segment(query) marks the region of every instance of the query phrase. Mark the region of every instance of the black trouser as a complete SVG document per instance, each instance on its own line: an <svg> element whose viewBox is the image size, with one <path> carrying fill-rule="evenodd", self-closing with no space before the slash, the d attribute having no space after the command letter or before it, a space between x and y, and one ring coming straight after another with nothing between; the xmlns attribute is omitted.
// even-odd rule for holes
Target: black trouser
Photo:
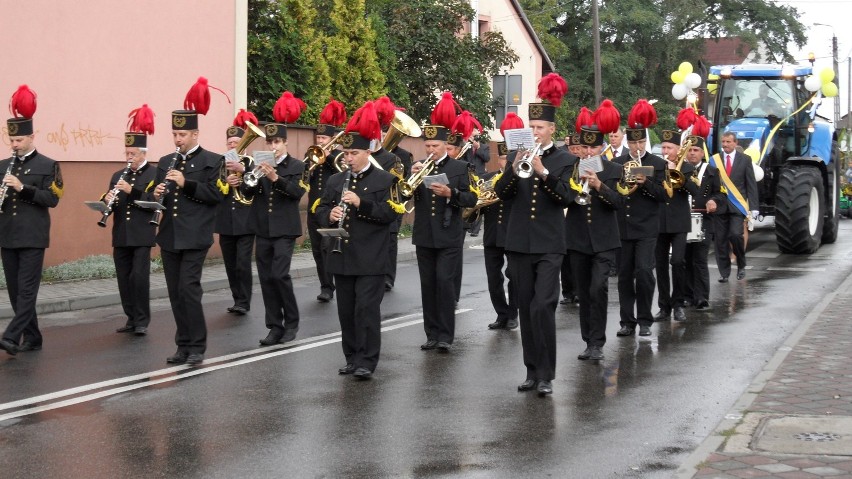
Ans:
<svg viewBox="0 0 852 479"><path fill-rule="evenodd" d="M254 235L223 235L219 234L219 241L230 288L235 306L240 306L248 310L251 306L252 286L253 281L252 270L252 251L254 243Z"/></svg>
<svg viewBox="0 0 852 479"><path fill-rule="evenodd" d="M636 324L647 326L653 324L653 316L651 312L651 307L655 286L654 271L656 237L627 240L622 240L618 261L618 291L619 295L621 326L635 328Z"/></svg>
<svg viewBox="0 0 852 479"><path fill-rule="evenodd" d="M486 246L484 249L484 259L489 293L491 301L497 315L497 321L505 324L507 321L518 318L518 306L516 298L515 286L510 277L507 287L509 294L507 302L506 291L504 288L504 278L503 269L506 253L503 247L494 247ZM507 267L506 276L511 276Z"/></svg>
<svg viewBox="0 0 852 479"><path fill-rule="evenodd" d="M569 251L575 284L578 285L576 291L580 299L579 314L582 340L590 347L596 346L603 347L606 341L606 335L609 274L616 261L617 249L591 254L587 254L575 251Z"/></svg>
<svg viewBox="0 0 852 479"><path fill-rule="evenodd" d="M365 368L371 371L375 370L379 358L381 342L381 314L380 305L382 301L384 292L384 275L353 276L343 275L334 275L335 283L337 287L337 306L342 336L342 348L347 364Z"/></svg>
<svg viewBox="0 0 852 479"><path fill-rule="evenodd" d="M150 322L150 273L151 263L150 256L151 246L137 246L135 247L114 247L113 256L116 271L116 275L122 307L127 318L126 326L141 327L147 327Z"/></svg>
<svg viewBox="0 0 852 479"><path fill-rule="evenodd" d="M433 340L452 344L454 338L455 316L455 289L456 279L460 274L459 268L460 264L459 259L462 255L462 248L432 248L420 246L416 246L416 251L420 280L425 332L428 340Z"/></svg>
<svg viewBox="0 0 852 479"><path fill-rule="evenodd" d="M658 295L658 306L662 312L671 312L673 307L682 305L684 298L684 289L686 278L685 258L686 242L686 233L659 233L656 244L656 276ZM669 272L669 265L671 265L671 282Z"/></svg>
<svg viewBox="0 0 852 479"><path fill-rule="evenodd" d="M282 335L284 329L298 329L299 323L299 313L290 273L291 261L295 244L295 238L282 237L274 238L267 238L256 236L256 259L258 274L265 310L265 324L268 329L279 328Z"/></svg>
<svg viewBox="0 0 852 479"><path fill-rule="evenodd" d="M206 336L207 332L205 319L201 301L203 293L201 284L202 268L208 249L196 249L198 250L161 251L164 271L170 302L177 327L175 339L179 352L190 354L197 353L203 354L206 350Z"/></svg>
<svg viewBox="0 0 852 479"><path fill-rule="evenodd" d="M563 254L527 254L508 252L510 278L516 285L524 363L527 369L527 380L553 380L555 376L556 357L555 312L559 298L559 277Z"/></svg>
<svg viewBox="0 0 852 479"><path fill-rule="evenodd" d="M394 287L397 267L398 247L398 232L390 232L390 243L388 249L390 269L389 273L385 275L385 282Z"/></svg>
<svg viewBox="0 0 852 479"><path fill-rule="evenodd" d="M326 261L329 251L329 240L316 232L319 226L314 214L308 213L308 230L312 253L316 266L317 274L320 284L321 292L333 293L335 289L333 275L326 270Z"/></svg>
<svg viewBox="0 0 852 479"><path fill-rule="evenodd" d="M25 342L29 342L35 345L41 345L43 341L38 325L36 309L36 302L42 274L45 249L41 248L3 248L0 253L4 270L10 302L15 316L8 325L3 335L3 339L9 340L16 344L20 344L21 338Z"/></svg>
<svg viewBox="0 0 852 479"><path fill-rule="evenodd" d="M570 299L576 295L579 296L575 287L575 283L573 270L571 262L571 255L570 252L565 255L562 262L560 275L561 279L561 293L563 298Z"/></svg>
<svg viewBox="0 0 852 479"><path fill-rule="evenodd" d="M685 266L686 274L685 289L684 293L685 299L690 301L694 306L709 300L709 288L710 284L709 280L708 257L710 246L712 242L712 233L705 229L705 238L699 242L686 243ZM705 216L705 222L709 220Z"/></svg>
<svg viewBox="0 0 852 479"><path fill-rule="evenodd" d="M738 270L746 268L746 259L743 232L743 228L745 217L738 212L732 213L712 215L714 231L716 252L715 252L717 264L721 277L726 278L730 275L731 267L730 253L732 249L736 257Z"/></svg>

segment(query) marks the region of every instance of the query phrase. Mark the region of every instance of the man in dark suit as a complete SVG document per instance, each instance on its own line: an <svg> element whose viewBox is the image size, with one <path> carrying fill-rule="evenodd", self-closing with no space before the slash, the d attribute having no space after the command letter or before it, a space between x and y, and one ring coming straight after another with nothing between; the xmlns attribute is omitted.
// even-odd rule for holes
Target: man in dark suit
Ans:
<svg viewBox="0 0 852 479"><path fill-rule="evenodd" d="M696 309L701 311L709 309L709 280L708 257L709 249L713 239L713 231L712 216L718 205L727 200L721 190L718 170L705 161L705 140L701 137L694 137L694 142L687 154L687 159L694 169L694 174L699 186L699 194L691 196L693 201L692 210L701 212L703 216L702 226L704 237L701 241L687 243L685 258L686 267L685 298L689 299Z"/></svg>
<svg viewBox="0 0 852 479"><path fill-rule="evenodd" d="M301 180L305 166L303 162L289 155L287 151L287 129L284 123L266 123L264 127L267 145L274 152L275 164L262 163L257 166L261 177L255 185L242 184L246 196L253 198L250 226L256 237L256 263L265 310L265 324L269 331L267 337L259 341L262 347L295 340L299 325L299 312L293 289L290 268L296 239L303 234L299 203L306 190ZM283 122L283 117L275 119Z"/></svg>
<svg viewBox="0 0 852 479"><path fill-rule="evenodd" d="M556 103L530 103L529 108L529 125L539 147L539 152L512 151L508 156L508 163L502 176L494 188L501 200L513 202L508 222L505 248L508 254L510 279L515 285L518 303L524 363L526 367L526 380L517 387L521 392L536 390L541 397L551 394L556 362L555 313L560 293L559 282L560 269L566 245L563 209L571 204L568 182L572 172L571 166L576 158L554 144L552 139L555 132L555 111L561 99L561 94ZM542 78L542 83L554 84L553 78L564 81L555 73ZM515 171L520 168L522 177ZM521 168L521 161L527 165Z"/></svg>
<svg viewBox="0 0 852 479"><path fill-rule="evenodd" d="M36 302L42 274L45 249L49 246L50 220L49 208L56 207L63 192L63 186L59 163L39 153L34 146L34 134L32 116L35 111L35 94L23 85L13 96L13 101L22 94L32 95L32 108L24 112L13 106L15 117L7 120L7 126L13 157L0 161L0 171L6 172L2 181L5 195L0 202L0 252L10 300L14 315L0 339L0 348L13 355L20 351L41 350L43 341L37 319Z"/></svg>
<svg viewBox="0 0 852 479"><path fill-rule="evenodd" d="M113 256L121 303L127 320L124 326L115 331L121 333L130 333L140 336L146 335L150 320L150 302L149 297L150 283L151 247L155 244L156 228L150 224L152 210L135 205L136 200L151 201L157 173L157 167L148 163L146 158L147 146L147 137L145 132L132 131L125 133L125 156L129 166L113 174L108 191L103 198L104 202L112 205L113 226L112 231Z"/></svg>
<svg viewBox="0 0 852 479"><path fill-rule="evenodd" d="M470 189L467 163L449 158L446 144L449 130L443 125L426 125L423 129L424 146L435 165L431 176L446 174L448 183L433 182L430 187L420 184L414 192L415 215L412 241L416 248L416 255L420 277L425 331L427 340L420 348L424 350L437 349L441 352L448 352L454 340L455 322L455 285L459 275L464 241L463 221L461 215L462 208L474 206L478 198ZM424 166L425 160L412 164L412 174L417 174Z"/></svg>
<svg viewBox="0 0 852 479"><path fill-rule="evenodd" d="M207 329L201 300L203 292L201 285L202 269L207 252L213 243L216 210L223 197L217 186L223 155L204 150L199 144L198 113L193 110L177 110L172 113L172 130L176 153L160 157L155 183L154 198L165 206L156 240L160 248L169 297L177 328L176 336L177 352L166 359L168 363L197 365L202 362L206 349Z"/></svg>
<svg viewBox="0 0 852 479"><path fill-rule="evenodd" d="M627 154L611 160L622 166L629 161L637 161L644 167L652 167L654 174L649 178L642 174L635 175L636 187L631 193L622 185L619 190L622 194L622 206L618 214L620 235L622 244L618 260L618 286L621 323L621 329L617 332L617 336L633 336L638 323L640 336L650 336L650 327L654 320L651 309L655 285L654 275L655 257L655 245L659 231L660 222L659 217L660 206L668 197L662 186L662 182L665 176L666 163L662 158L645 151L647 133L643 125L631 125L626 131L629 150Z"/></svg>
<svg viewBox="0 0 852 479"><path fill-rule="evenodd" d="M743 233L744 223L750 210L751 218L757 218L759 205L758 191L751 159L746 155L737 151L736 135L731 132L726 132L721 135L722 155L714 155L715 165L725 170L720 172L722 186L727 193L725 201L721 202L713 216L717 266L720 274L719 282L726 283L731 271L730 253L732 249L737 261L737 280L743 280L746 275L746 260ZM746 202L737 207L738 201L733 198L738 193ZM730 181L725 181L726 176Z"/></svg>
<svg viewBox="0 0 852 479"><path fill-rule="evenodd" d="M684 184L679 188L671 188L671 195L660 206L660 227L656 245L656 274L659 312L653 317L657 321L665 321L674 316L675 321L686 321L686 316L683 307L686 270L684 260L686 245L686 235L691 229L691 212L690 197L698 194L698 186L693 179L693 166L684 160L680 168ZM666 161L669 172L675 170L680 149L681 132L671 130L663 130L661 136L663 157ZM669 273L669 265L671 265L671 277Z"/></svg>
<svg viewBox="0 0 852 479"><path fill-rule="evenodd" d="M392 237L388 231L399 215L391 203L390 189L395 187L395 176L372 165L369 160L371 135L368 129L361 131L358 124L350 124L347 129L354 130L345 134L341 140L349 170L335 175L330 180L317 211L325 226L342 227L348 234L348 238L340 240L340 250L329 253L328 268L335 276L339 320L341 325L342 343L346 364L338 370L339 374L352 374L359 379L369 379L374 372L379 359L381 340L381 313L380 306L384 293L385 276L390 266L387 249ZM367 112L358 117L363 122Z"/></svg>
<svg viewBox="0 0 852 479"><path fill-rule="evenodd" d="M606 334L609 272L614 265L621 242L619 238L617 211L622 199L615 188L622 175L622 167L610 161L602 161L603 170L597 173L590 171L580 173L578 160L572 166L574 180L569 195L572 201L565 219L565 233L575 287L579 297L579 315L582 339L586 344L585 350L577 356L581 360L604 360L602 349L606 341ZM581 154L586 158L602 154L603 134L595 125L583 127L579 136ZM577 204L578 187L582 188L582 181L587 181L589 200L585 205Z"/></svg>

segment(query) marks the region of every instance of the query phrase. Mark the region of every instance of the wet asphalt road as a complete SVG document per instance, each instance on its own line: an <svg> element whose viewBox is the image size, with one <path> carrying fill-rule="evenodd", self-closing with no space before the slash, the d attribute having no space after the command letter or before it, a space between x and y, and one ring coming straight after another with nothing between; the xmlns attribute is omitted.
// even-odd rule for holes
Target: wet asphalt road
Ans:
<svg viewBox="0 0 852 479"><path fill-rule="evenodd" d="M362 383L335 373L342 364L335 304L316 304L317 282L296 280L302 320L298 340L287 347L257 348L257 340L265 336L260 295L256 287L251 316L239 318L223 312L231 304L226 290L204 294L210 336L206 362L200 369L167 368L164 359L174 351L172 317L166 301L154 301L151 334L142 339L112 332L124 322L118 307L42 316L42 324L63 323L45 329L45 350L0 359L0 477L631 477L667 477L709 433L802 318L852 270L852 246L842 243L852 232L852 221L843 221L839 243L810 256L779 256L771 229L758 229L750 238L748 279L720 286L711 267L711 312L688 311L687 323L656 323L651 338L615 338L618 327L616 283L611 284L606 359L599 364L575 359L582 348L575 306L560 306L557 312L558 364L553 396L545 399L515 390L524 377L519 331L488 331L485 326L494 319L486 290L481 250L467 249L455 347L448 356L418 350L424 339L416 264L401 263L396 289L385 296L382 357L373 380Z"/></svg>

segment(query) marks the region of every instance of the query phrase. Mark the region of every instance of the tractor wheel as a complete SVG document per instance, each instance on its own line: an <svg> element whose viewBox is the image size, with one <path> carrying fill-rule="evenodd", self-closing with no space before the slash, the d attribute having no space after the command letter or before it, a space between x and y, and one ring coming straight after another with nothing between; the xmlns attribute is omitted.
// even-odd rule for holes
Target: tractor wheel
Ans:
<svg viewBox="0 0 852 479"><path fill-rule="evenodd" d="M788 166L781 169L776 194L776 213L775 222L776 238L779 249L782 253L801 254L807 254L815 252L818 248L823 234L824 213L825 207L822 176L818 168L806 166Z"/></svg>
<svg viewBox="0 0 852 479"><path fill-rule="evenodd" d="M829 194L828 201L831 201L826 205L824 226L821 241L822 244L831 244L836 242L838 234L840 217L840 177L838 157L838 148L836 143L833 143L832 160L827 167Z"/></svg>

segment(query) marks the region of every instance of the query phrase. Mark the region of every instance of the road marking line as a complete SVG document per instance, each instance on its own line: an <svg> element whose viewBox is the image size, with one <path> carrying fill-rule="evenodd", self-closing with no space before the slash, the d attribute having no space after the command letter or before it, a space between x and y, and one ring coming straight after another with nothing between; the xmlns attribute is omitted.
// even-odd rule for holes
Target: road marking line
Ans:
<svg viewBox="0 0 852 479"><path fill-rule="evenodd" d="M256 350L226 355L206 360L200 368L185 365L167 368L147 373L110 380L7 403L0 404L0 410L6 410L49 401L111 386L135 382L135 384L109 389L40 406L32 407L0 415L0 422L19 417L78 404L125 392L191 377L206 373L307 350L339 342L342 334L338 332L302 339L301 344L286 346L282 345ZM386 332L422 323L422 318L382 327L381 331ZM422 316L420 312L382 321L383 324L399 321L406 318ZM459 309L454 312L460 315L473 309ZM180 374L173 374L181 371L187 371Z"/></svg>
<svg viewBox="0 0 852 479"><path fill-rule="evenodd" d="M805 272L825 272L827 268L821 267L823 268L817 267L813 268L797 267L768 267L766 271L782 271Z"/></svg>

